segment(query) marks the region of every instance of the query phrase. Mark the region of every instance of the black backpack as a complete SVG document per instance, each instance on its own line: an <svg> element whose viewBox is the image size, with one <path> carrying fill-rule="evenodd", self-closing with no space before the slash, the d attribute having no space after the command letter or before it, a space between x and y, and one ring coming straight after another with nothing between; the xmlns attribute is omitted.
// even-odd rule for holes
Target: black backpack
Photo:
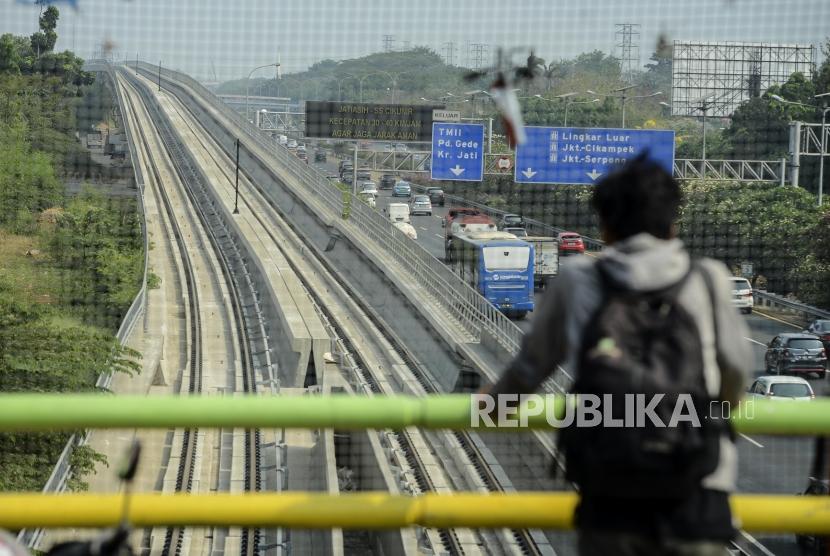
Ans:
<svg viewBox="0 0 830 556"><path fill-rule="evenodd" d="M720 435L729 427L727 420L711 418L709 408L712 400L706 389L700 336L694 317L678 303L678 295L691 273L699 272L705 280L711 302L713 298L711 278L696 262L680 282L664 290L649 292L630 292L615 282L599 260L597 267L602 278L603 300L584 330L576 378L572 388L573 394L594 394L604 401L604 395L611 395L611 411L604 402L601 408L612 417L637 426L608 427L603 424L591 427L566 426L559 433L559 446L565 457L567 479L575 484L583 496L677 498L685 497L700 486L701 479L715 470L718 464ZM656 395L664 394L653 412L666 427L657 426L647 417L638 424L630 408L626 419L626 394L643 395L645 405ZM695 412L701 426L684 421L668 426L681 394L685 399L682 414Z"/></svg>

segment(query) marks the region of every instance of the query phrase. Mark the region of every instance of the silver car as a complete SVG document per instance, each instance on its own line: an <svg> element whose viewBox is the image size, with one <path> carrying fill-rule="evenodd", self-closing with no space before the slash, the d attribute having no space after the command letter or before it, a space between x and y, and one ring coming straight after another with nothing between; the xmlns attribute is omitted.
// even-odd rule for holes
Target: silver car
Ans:
<svg viewBox="0 0 830 556"><path fill-rule="evenodd" d="M417 214L432 215L432 207L431 202L428 196L424 195L415 195L411 201L410 214L414 215Z"/></svg>

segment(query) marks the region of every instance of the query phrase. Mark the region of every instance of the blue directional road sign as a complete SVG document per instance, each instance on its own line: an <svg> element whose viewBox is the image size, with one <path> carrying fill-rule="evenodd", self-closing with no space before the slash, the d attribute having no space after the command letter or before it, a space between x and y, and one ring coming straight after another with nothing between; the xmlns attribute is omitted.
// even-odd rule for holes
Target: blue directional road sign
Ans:
<svg viewBox="0 0 830 556"><path fill-rule="evenodd" d="M665 168L668 172L672 172L674 159L674 130L643 130L586 128L526 127L527 141L516 149L515 182L527 183L592 184L629 159L648 149L650 158Z"/></svg>
<svg viewBox="0 0 830 556"><path fill-rule="evenodd" d="M484 154L484 126L480 124L464 124L444 122L433 122L431 176L432 180L479 181L483 180Z"/></svg>

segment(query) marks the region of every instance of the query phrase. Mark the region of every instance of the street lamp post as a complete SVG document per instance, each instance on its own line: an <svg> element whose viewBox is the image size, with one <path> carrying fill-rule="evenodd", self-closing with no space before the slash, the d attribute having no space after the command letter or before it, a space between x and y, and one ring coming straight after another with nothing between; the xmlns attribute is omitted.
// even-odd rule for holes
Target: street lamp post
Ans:
<svg viewBox="0 0 830 556"><path fill-rule="evenodd" d="M246 120L249 120L249 88L251 75L256 71L260 69L272 66L279 69L280 65L279 61L274 63L268 64L256 67L248 74L246 82L246 95L245 112L245 116Z"/></svg>
<svg viewBox="0 0 830 556"><path fill-rule="evenodd" d="M359 78L351 74L344 74L344 77L337 79L338 87L338 101L342 101L341 91L342 93L341 88L342 82L349 78L351 78L355 79L359 81Z"/></svg>
<svg viewBox="0 0 830 556"><path fill-rule="evenodd" d="M563 126L567 128L568 122L568 110L571 105L584 104L590 104L600 102L600 99L596 98L595 99L583 101L570 101L570 99L566 100L565 112Z"/></svg>
<svg viewBox="0 0 830 556"><path fill-rule="evenodd" d="M366 74L359 79L359 97L361 104L363 101L363 83L366 78L371 76L378 75L385 75L390 78L393 86L393 91L396 87L396 79L389 73L383 70L379 70L368 74Z"/></svg>
<svg viewBox="0 0 830 556"><path fill-rule="evenodd" d="M607 97L619 98L621 101L621 127L625 129L626 109L626 101L629 99L634 99L651 98L664 94L660 91L646 95L638 95L629 97L626 93L627 91L636 86L637 85L630 85L628 86L613 90L612 93L620 93L619 95L609 94L602 94L589 90L585 91L590 94Z"/></svg>

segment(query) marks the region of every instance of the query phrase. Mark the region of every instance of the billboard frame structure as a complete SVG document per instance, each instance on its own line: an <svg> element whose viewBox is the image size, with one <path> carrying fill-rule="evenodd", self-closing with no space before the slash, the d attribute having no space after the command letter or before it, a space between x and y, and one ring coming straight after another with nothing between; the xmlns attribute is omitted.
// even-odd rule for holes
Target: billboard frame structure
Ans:
<svg viewBox="0 0 830 556"><path fill-rule="evenodd" d="M770 86L784 84L794 72L802 72L809 80L813 73L816 51L812 45L732 42L707 42L674 40L672 61L672 116L701 116L700 103L706 100L709 117L729 117L740 104L753 97L763 94Z"/></svg>

